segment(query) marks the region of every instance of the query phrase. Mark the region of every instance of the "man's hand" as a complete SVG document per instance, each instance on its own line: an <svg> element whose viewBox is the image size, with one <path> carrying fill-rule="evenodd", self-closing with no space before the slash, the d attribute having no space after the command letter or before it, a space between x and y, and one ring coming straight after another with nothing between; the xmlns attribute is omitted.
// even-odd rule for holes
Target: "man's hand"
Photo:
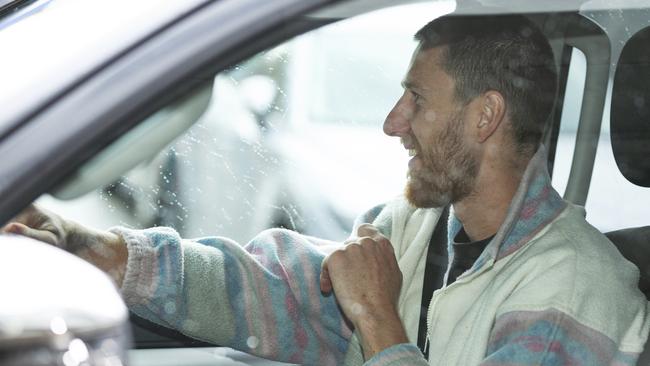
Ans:
<svg viewBox="0 0 650 366"><path fill-rule="evenodd" d="M385 237L372 225L365 224L358 227L356 240L346 242L347 245L331 254L323 261L320 282L321 290L325 293L334 292L337 300L347 318L351 321L360 334L365 357L369 359L376 353L392 345L408 342L397 309L397 303L402 283L402 276L390 241Z"/></svg>
<svg viewBox="0 0 650 366"><path fill-rule="evenodd" d="M68 241L67 239L69 230L66 222L59 216L46 210L30 205L9 223L0 229L1 233L11 233L25 236L48 243L69 251Z"/></svg>
<svg viewBox="0 0 650 366"><path fill-rule="evenodd" d="M65 220L60 216L52 212L33 205L30 205L9 223L0 229L1 233L11 233L25 236L51 244L74 254L88 261L108 273L120 286L123 280L128 256L126 245L119 236L110 232L94 230L81 225L72 221Z"/></svg>

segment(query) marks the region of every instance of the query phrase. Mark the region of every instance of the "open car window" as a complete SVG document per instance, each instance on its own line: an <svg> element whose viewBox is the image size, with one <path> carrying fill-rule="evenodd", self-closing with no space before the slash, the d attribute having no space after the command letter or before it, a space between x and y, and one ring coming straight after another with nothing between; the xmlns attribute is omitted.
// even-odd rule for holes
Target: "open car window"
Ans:
<svg viewBox="0 0 650 366"><path fill-rule="evenodd" d="M96 217L79 217L95 226L106 227L119 224L140 227L163 225L175 227L182 235L194 237L217 233L245 242L262 229L279 226L334 240L341 240L348 235L353 218L364 210L401 192L404 181L407 157L399 144L381 133L381 123L401 92L399 85L415 44L411 35L434 14L444 14L456 8L454 2L435 2L389 8L331 24L280 44L217 74L212 81L210 98L202 114L187 117L197 122L184 135L130 172L98 190L75 201L58 202L44 197L43 202L73 217L81 211L78 205L92 201ZM630 200L629 214L612 218L606 192L614 187L619 173L609 149L609 120L605 110L602 136L580 137L599 140L593 179L577 189L591 191L587 204L587 218L601 230L606 231L643 223L643 200ZM562 194L566 189L573 162L588 61L581 49L572 47L567 52L571 61L561 106L561 124L557 141L552 142L555 151L554 184ZM647 190L625 183L630 195L648 195ZM384 26L396 17L414 19L389 28ZM352 185L342 177L361 176ZM541 19L542 24L553 22L548 16ZM159 113L173 113L173 106ZM562 49L556 47L558 62ZM385 54L386 47L396 51Z"/></svg>
<svg viewBox="0 0 650 366"><path fill-rule="evenodd" d="M222 71L214 77L208 103L199 115L189 116L188 102L200 107L206 92L162 110L146 121L156 130L173 129L175 121L169 122L170 114L184 114L197 122L157 154L109 184L74 200L59 200L44 196L40 202L57 211L96 226L124 225L141 228L156 225L172 226L187 238L218 234L246 243L256 233L268 227L282 227L333 240L344 240L356 215L400 193L405 182L408 154L398 142L380 132L384 118L402 92L400 85L415 45L412 34L435 14L442 15L455 9L452 2L410 5L382 10L334 23L289 40ZM131 156L148 147L139 145L138 139L127 135L110 149L125 152L119 144L134 147ZM73 177L65 188L54 192L60 199L75 196ZM395 27L384 27L396 16L413 18ZM92 217L80 213L86 203L97 214ZM97 164L106 172L110 168L101 157ZM135 130L130 136L141 136L145 132ZM93 172L86 174L87 178L99 176ZM352 183L345 177L358 176ZM384 53L387 47L397 52Z"/></svg>

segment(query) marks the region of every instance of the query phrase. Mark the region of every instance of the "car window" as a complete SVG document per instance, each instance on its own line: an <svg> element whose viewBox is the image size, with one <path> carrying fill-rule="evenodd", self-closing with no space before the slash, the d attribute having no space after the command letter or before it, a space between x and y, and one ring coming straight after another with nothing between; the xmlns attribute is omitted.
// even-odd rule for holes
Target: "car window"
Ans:
<svg viewBox="0 0 650 366"><path fill-rule="evenodd" d="M569 157L573 156L575 145L581 108L581 102L583 98L586 73L586 59L584 54L577 48L571 48L571 63L568 70L566 87L556 151L556 156L561 157ZM569 176L572 162L570 159L562 158L556 158L553 165L552 178L553 185L561 194L565 191Z"/></svg>
<svg viewBox="0 0 650 366"><path fill-rule="evenodd" d="M619 63L612 61L612 66L610 70L606 104L603 115L600 135L592 141L597 147L594 166L585 207L588 221L599 229L604 232L630 227L647 225L647 218L648 211L646 203L650 198L650 190L632 182L624 177L616 161L612 147L610 129L610 107L615 66ZM587 62L584 53L577 48L573 48L567 82L557 145L557 153L553 169L553 185L561 193L565 192L572 166L581 109L581 104L584 93ZM636 28L644 25L646 21L641 22L642 17L634 13L640 10L619 10L609 17L607 12L584 12L587 16L603 25L612 42L612 59L617 56L626 40L633 34ZM623 27L612 19L629 19L627 25ZM620 198L613 201L611 194L615 190ZM620 202L625 202L625 208L620 208Z"/></svg>
<svg viewBox="0 0 650 366"><path fill-rule="evenodd" d="M412 34L434 16L453 11L454 2L438 2L389 8L331 24L290 40L254 56L216 75L210 105L194 126L153 159L140 165L110 185L73 201L62 201L46 196L39 202L71 217L78 216L84 206L92 207L93 216L82 215L77 219L99 227L122 225L137 227L160 225L175 227L183 236L192 237L219 234L245 243L259 231L269 227L283 227L332 240L342 240L348 235L354 218L364 211L400 193L405 181L408 155L398 141L384 135L381 131L384 118L402 92L400 85L415 45ZM384 26L397 16L414 19L389 28ZM386 48L399 51L386 53ZM346 177L357 176L352 182Z"/></svg>
<svg viewBox="0 0 650 366"><path fill-rule="evenodd" d="M73 216L82 202L96 201L97 212L107 212L83 219L96 226L123 224L139 227L162 225L175 227L183 235L195 237L219 232L243 242L266 227L283 227L334 240L341 240L348 234L353 218L364 210L400 192L403 185L407 158L400 145L380 132L383 119L401 93L399 86L415 44L411 35L434 14L444 14L454 9L454 2L437 2L389 8L329 25L290 40L254 56L216 75L211 105L196 125L153 160L143 164L112 184L77 201L58 201L46 196L41 201ZM649 196L648 190L630 183L620 173L612 153L609 135L609 109L605 108L602 127L586 208L588 220L602 231L644 224L644 200L631 200L623 214L610 217L616 205L606 193L617 187L628 197ZM572 164L587 68L585 55L577 48L572 48L553 172L553 184L560 193L565 192ZM415 19L389 28L384 25L397 16ZM606 11L593 11L587 15L607 25ZM332 176L352 176L367 177L355 181L352 188L346 180L331 180ZM618 38L631 32L629 28L609 30ZM379 166L360 162L383 161ZM622 10L628 18L634 10ZM613 42L613 54L620 44ZM385 54L385 48L398 51Z"/></svg>

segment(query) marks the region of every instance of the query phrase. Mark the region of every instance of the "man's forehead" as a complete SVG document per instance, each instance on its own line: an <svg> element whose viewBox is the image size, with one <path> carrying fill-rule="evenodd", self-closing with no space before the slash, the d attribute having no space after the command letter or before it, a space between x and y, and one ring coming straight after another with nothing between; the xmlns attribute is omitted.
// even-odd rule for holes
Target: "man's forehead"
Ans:
<svg viewBox="0 0 650 366"><path fill-rule="evenodd" d="M411 68L415 66L432 67L438 68L442 66L445 56L446 50L446 46L441 46L429 48L423 48L420 46L418 46L413 53L410 64Z"/></svg>
<svg viewBox="0 0 650 366"><path fill-rule="evenodd" d="M443 47L425 48L418 46L413 54L409 68L405 77L402 83L402 86L407 89L426 89L429 84L430 86L430 79L434 78L436 73L444 72L442 68L443 62L443 55L445 51Z"/></svg>

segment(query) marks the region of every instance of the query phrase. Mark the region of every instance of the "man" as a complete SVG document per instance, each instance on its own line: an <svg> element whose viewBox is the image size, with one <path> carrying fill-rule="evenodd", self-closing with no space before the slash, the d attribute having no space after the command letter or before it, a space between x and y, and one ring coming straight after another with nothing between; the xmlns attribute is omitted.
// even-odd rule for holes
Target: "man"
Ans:
<svg viewBox="0 0 650 366"><path fill-rule="evenodd" d="M432 21L415 35L419 42L403 84L406 90L386 119L384 133L399 137L412 154L405 196L372 210L358 221L356 235L326 258L318 249L319 240L284 230L266 230L243 247L227 239L215 237L184 241L172 229L158 228L139 231L119 228L99 232L31 207L3 230L34 237L62 247L92 262L110 274L121 287L126 302L136 314L199 339L233 347L270 358L302 364L393 365L633 365L644 345L650 325L647 302L636 286L639 271L622 257L605 237L585 222L582 210L562 200L551 186L540 141L544 124L552 108L556 79L552 53L546 40L532 24L521 16L497 16L489 18L448 16ZM453 205L447 229L449 258L440 287L431 295L426 277L428 247L434 244L444 206ZM416 346L418 331L424 331L424 345Z"/></svg>

